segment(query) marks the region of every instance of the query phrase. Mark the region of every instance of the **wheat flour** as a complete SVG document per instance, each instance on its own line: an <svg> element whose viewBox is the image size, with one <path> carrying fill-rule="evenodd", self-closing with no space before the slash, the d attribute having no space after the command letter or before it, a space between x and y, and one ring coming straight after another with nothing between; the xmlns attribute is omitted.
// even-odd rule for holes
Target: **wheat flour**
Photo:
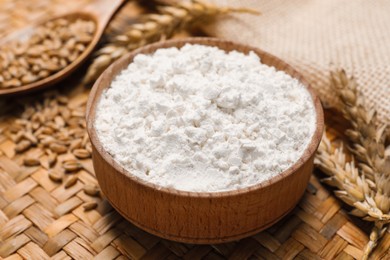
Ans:
<svg viewBox="0 0 390 260"><path fill-rule="evenodd" d="M309 144L315 129L315 112L313 102L309 93L298 81L285 73L261 63L259 58L254 52L247 55L234 51L227 53L215 47L188 44L180 49L174 48L160 49L151 55L138 54L133 62L117 76L108 89L103 93L96 112L95 126L100 142L116 161L134 175L146 181L165 187L188 191L207 192L232 190L258 184L280 173L297 161Z"/></svg>

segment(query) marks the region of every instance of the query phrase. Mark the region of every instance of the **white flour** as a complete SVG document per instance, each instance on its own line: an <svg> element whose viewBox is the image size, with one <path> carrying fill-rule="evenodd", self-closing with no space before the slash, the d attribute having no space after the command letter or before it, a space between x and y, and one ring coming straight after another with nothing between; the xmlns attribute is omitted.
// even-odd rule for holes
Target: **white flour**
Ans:
<svg viewBox="0 0 390 260"><path fill-rule="evenodd" d="M315 110L309 93L299 82L283 72L277 71L273 68L260 63L259 57L253 53L246 55L235 51L227 53L217 48L198 45L187 45L179 49L175 48L161 49L150 55L137 55L132 63L116 77L109 89L104 92L97 108L95 125L98 136L103 146L120 165L139 178L158 185L188 191L223 191L241 188L260 183L280 173L297 161L307 147L315 130Z"/></svg>

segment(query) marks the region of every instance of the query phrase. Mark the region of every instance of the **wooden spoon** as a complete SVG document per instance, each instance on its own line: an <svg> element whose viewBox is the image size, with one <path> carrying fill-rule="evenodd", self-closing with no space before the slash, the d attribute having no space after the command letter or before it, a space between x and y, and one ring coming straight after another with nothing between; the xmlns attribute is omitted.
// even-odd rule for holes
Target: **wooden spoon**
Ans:
<svg viewBox="0 0 390 260"><path fill-rule="evenodd" d="M0 96L15 95L30 92L50 86L60 81L68 76L78 68L89 56L99 41L106 27L112 16L125 0L96 0L86 6L81 10L74 11L60 14L46 20L41 21L28 27L24 28L13 33L0 40L0 46L10 41L20 40L34 33L35 28L52 20L63 18L73 21L79 18L89 20L95 22L96 28L92 39L88 46L78 58L61 70L47 77L20 87L4 88L0 88Z"/></svg>

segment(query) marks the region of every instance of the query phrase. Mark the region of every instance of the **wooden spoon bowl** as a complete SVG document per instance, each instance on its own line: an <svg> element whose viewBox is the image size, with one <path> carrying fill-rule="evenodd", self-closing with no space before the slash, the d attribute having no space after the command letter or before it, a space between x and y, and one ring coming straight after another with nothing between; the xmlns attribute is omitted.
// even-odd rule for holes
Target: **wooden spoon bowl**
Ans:
<svg viewBox="0 0 390 260"><path fill-rule="evenodd" d="M277 58L261 50L247 46L223 40L210 38L188 38L190 39L165 41L143 47L123 57L108 68L96 82L89 97L87 108L87 129L93 146L93 163L98 181L103 192L112 206L131 222L137 226L151 233L164 238L187 243L219 243L235 240L252 235L270 226L287 214L295 207L305 190L312 172L314 155L322 136L324 126L322 109L320 101L304 78L289 65ZM245 188L232 191L218 192L188 192L162 187L145 181L133 175L116 162L111 155L104 150L95 130L94 123L97 105L104 90L110 87L112 80L133 61L134 56L140 53L149 54L160 48L180 47L187 43L215 46L226 51L236 50L245 53L253 51L260 57L262 62L285 72L297 79L306 86L311 95L316 112L316 130L309 145L300 159L292 166L280 174L267 181Z"/></svg>
<svg viewBox="0 0 390 260"><path fill-rule="evenodd" d="M98 0L85 7L83 11L76 11L57 15L47 20L41 21L36 24L30 26L9 35L0 41L0 45L5 44L11 41L17 40L32 34L34 32L35 28L42 24L62 18L72 21L79 19L83 19L91 21L95 23L95 31L91 41L81 55L71 63L62 69L47 77L31 83L19 87L5 88L0 88L0 96L7 96L19 94L23 94L45 88L51 86L67 77L83 64L95 48L101 37L107 24L112 16L122 3L125 0Z"/></svg>

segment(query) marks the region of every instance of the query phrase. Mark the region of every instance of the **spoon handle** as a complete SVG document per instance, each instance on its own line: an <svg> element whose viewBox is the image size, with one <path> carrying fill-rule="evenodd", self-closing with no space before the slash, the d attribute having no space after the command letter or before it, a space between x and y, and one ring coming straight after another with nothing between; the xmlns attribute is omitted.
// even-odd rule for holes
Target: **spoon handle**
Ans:
<svg viewBox="0 0 390 260"><path fill-rule="evenodd" d="M112 16L117 10L124 2L126 0L96 0L92 2L93 3L87 5L82 11L87 12L95 16L98 21L99 21L99 25L98 26L102 28L105 28Z"/></svg>

